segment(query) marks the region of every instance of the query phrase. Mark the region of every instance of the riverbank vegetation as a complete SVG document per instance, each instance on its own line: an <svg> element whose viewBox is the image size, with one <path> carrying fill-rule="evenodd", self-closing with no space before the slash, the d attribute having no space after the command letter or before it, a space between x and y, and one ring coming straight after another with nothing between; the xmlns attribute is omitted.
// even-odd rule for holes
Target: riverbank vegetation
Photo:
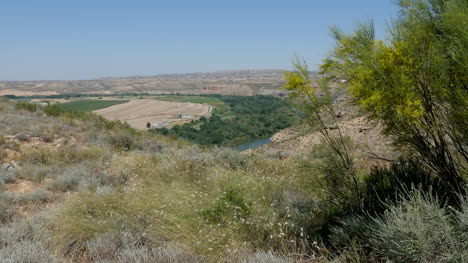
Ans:
<svg viewBox="0 0 468 263"><path fill-rule="evenodd" d="M164 128L152 130L165 135L171 135L187 139L193 142L203 145L234 146L238 145L258 139L266 138L281 130L291 126L297 122L299 118L296 112L287 100L271 96L264 96L260 95L252 96L230 96L212 95L211 97L218 99L224 103L216 106L212 116L181 125L176 125L170 129Z"/></svg>

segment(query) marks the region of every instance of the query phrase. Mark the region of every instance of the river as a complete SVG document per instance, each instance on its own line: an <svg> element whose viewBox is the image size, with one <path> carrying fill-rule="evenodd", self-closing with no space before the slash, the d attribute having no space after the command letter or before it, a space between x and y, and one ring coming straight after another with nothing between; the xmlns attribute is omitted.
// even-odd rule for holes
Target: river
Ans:
<svg viewBox="0 0 468 263"><path fill-rule="evenodd" d="M240 151L244 151L250 149L258 147L262 145L270 143L270 138L266 138L262 139L258 139L254 141L253 141L243 144L233 147L233 149Z"/></svg>

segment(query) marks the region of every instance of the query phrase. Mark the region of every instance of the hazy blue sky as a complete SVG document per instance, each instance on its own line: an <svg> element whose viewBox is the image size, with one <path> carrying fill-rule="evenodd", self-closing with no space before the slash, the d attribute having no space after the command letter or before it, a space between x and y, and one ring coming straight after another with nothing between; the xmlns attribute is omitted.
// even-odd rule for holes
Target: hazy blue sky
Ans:
<svg viewBox="0 0 468 263"><path fill-rule="evenodd" d="M373 18L379 37L385 36L386 22L396 15L397 9L391 0L225 0L193 0L151 1L55 0L2 0L0 7L0 80L65 79L80 79L116 76L149 75L168 73L203 72L219 70L277 68L290 68L290 58L295 54L302 56L312 65L317 65L333 44L329 36L327 27L334 23L349 31L357 22Z"/></svg>

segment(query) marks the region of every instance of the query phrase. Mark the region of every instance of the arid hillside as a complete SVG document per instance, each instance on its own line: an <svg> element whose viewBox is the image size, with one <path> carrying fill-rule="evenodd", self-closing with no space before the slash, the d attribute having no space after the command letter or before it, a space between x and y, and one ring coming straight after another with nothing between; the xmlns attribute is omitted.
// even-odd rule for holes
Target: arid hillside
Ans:
<svg viewBox="0 0 468 263"><path fill-rule="evenodd" d="M73 93L106 94L141 93L156 94L169 94L173 93L188 94L214 94L237 95L253 95L257 94L270 95L276 95L284 91L280 90L284 83L283 78L283 70L243 70L241 71L219 71L211 73L201 73L179 74L147 76L126 77L122 78L107 78L88 80L66 81L22 81L0 82L0 96L5 95L15 95L19 96L42 95L65 94Z"/></svg>

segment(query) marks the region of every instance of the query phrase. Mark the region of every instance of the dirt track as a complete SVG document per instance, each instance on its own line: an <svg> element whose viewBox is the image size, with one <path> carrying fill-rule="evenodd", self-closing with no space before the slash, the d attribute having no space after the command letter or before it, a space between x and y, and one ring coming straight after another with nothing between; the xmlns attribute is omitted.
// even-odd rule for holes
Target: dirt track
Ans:
<svg viewBox="0 0 468 263"><path fill-rule="evenodd" d="M154 124L164 122L171 122L190 121L191 119L180 118L179 115L185 115L192 116L193 119L203 116L208 116L211 112L211 106L204 104L192 103L170 102L145 99L134 99L136 100L131 100L127 103L116 105L95 111L93 112L110 120L120 120L126 122L136 129L146 129L147 122Z"/></svg>

